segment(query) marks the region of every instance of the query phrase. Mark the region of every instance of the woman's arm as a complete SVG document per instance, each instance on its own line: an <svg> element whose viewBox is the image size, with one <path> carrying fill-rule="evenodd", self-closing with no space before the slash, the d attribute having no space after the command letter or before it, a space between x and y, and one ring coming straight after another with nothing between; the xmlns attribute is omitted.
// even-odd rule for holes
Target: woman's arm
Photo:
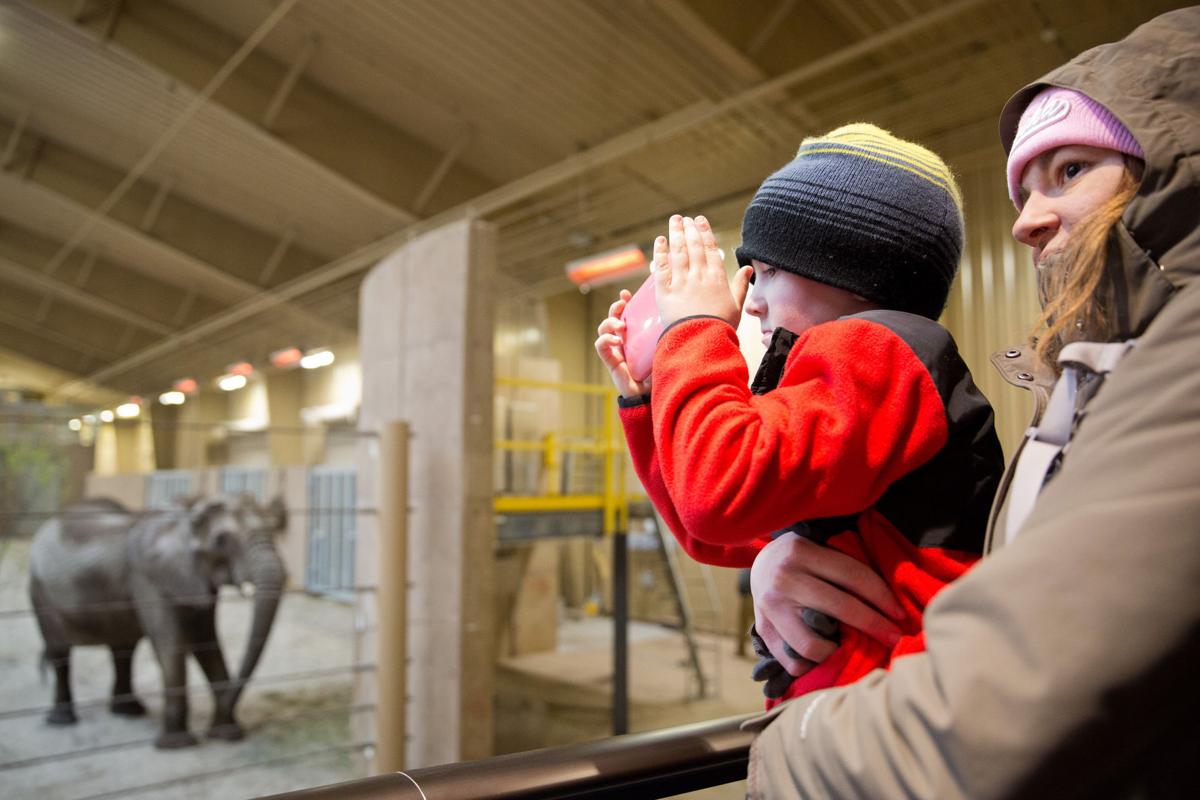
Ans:
<svg viewBox="0 0 1200 800"><path fill-rule="evenodd" d="M1193 733L1200 686L1195 676L1200 654L1200 457L1200 372L1194 365L1200 343L1200 284L1193 283L1170 302L1092 401L1061 470L1046 487L1016 540L942 592L925 613L927 653L911 655L851 686L820 692L787 705L753 745L750 779L751 797L918 797L1099 796L1121 791L1124 781L1154 773L1154 759Z"/></svg>

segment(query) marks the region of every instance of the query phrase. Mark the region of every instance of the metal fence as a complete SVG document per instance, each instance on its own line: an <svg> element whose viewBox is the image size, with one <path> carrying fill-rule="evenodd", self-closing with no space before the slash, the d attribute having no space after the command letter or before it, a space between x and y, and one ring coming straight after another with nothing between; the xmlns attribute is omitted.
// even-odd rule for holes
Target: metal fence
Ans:
<svg viewBox="0 0 1200 800"><path fill-rule="evenodd" d="M275 467L209 461L204 467L106 475L96 472L96 435L67 428L68 416L39 414L24 409L18 414L0 414L0 710L0 796L74 800L135 797L247 797L366 776L372 744L356 722L374 714L375 704L355 700L355 677L375 670L374 662L360 655L357 640L364 627L349 599L375 590L354 580L354 534L356 517L374 512L358 503L351 464ZM216 715L214 694L237 684L235 678L206 675L200 664L217 652L234 676L249 645L256 603L267 594L224 585L215 597L215 627L183 644L157 646L167 659L183 653L187 666L186 683L166 689L156 651L149 638L134 645L77 646L43 660L44 640L30 592L32 545L39 527L67 524L73 534L87 533L107 509L72 507L74 500L97 495L113 496L132 512L130 524L181 515L181 498L245 495L255 498L262 514L275 496L284 501L286 521L273 542L293 581L279 593L279 608L262 656L235 709L245 737L239 741L218 740L207 733ZM267 437L344 437L325 448L344 458L368 432L271 428L253 433L265 446L260 456L251 447L229 448L229 438L241 435L209 426L140 422L159 442L165 433L194 436L210 460L231 451L265 460ZM59 592L45 599L61 616L111 620L139 611L139 601L119 587L109 596L72 599ZM157 749L166 708L182 697L189 708L187 727L200 744L180 749ZM63 700L55 695L57 672L68 665L74 724L48 724ZM132 665L132 681L125 691L114 685L115 668L123 659ZM147 710L145 716L124 716L109 709L114 703L128 711L135 699Z"/></svg>
<svg viewBox="0 0 1200 800"><path fill-rule="evenodd" d="M365 506L355 460L378 452L373 432L275 428L245 432L197 424L133 421L157 456L176 446L173 468L129 473L101 466L96 442L112 430L68 428L68 417L40 414L5 415L0 408L0 484L4 489L0 526L0 795L79 800L114 797L245 797L361 778L375 757L379 716L363 687L376 679L375 618L362 609L375 606L375 589L357 575L359 535L368 536L375 509ZM56 710L55 675L61 655L40 664L43 643L30 595L30 546L37 527L64 516L72 502L86 496L111 496L134 512L171 512L185 498L249 494L261 507L280 497L286 508L286 526L275 542L292 578L261 661L237 709L246 736L241 742L205 741L205 732L216 711L212 693L228 683L210 680L191 657L186 685L165 690L151 644L118 647L117 658L132 657L131 690L114 691L115 659L107 647L74 647L69 654L77 722L70 726L45 723ZM581 548L583 577L572 600L564 577L556 596L516 594L516 583L497 605L551 627L564 624L556 603L566 601L576 623L612 607L610 542L597 537L616 526L627 526L634 484L619 478L625 456L611 414L610 392L576 387L582 408L549 429L528 418L496 428L496 573L516 576L519 564L534 569L533 548ZM191 656L218 651L234 672L245 650L257 595L226 585L217 598L215 631L186 645ZM182 693L191 708L188 729L202 741L196 748L156 749L166 707ZM638 550L629 594L636 604L651 591L646 577L657 558ZM554 388L545 382L526 384L501 384L512 408ZM283 467L272 465L277 450L337 455L325 463ZM139 719L110 713L113 695L135 695L150 713ZM118 614L137 609L132 597L87 602L74 610ZM72 524L85 529L98 510L69 511ZM336 438L338 442L305 441L303 447L286 447L289 438ZM685 674L679 682L680 701L689 699ZM183 470L176 465L200 460L205 466ZM557 572L539 572L531 586ZM516 749L543 745L522 739Z"/></svg>

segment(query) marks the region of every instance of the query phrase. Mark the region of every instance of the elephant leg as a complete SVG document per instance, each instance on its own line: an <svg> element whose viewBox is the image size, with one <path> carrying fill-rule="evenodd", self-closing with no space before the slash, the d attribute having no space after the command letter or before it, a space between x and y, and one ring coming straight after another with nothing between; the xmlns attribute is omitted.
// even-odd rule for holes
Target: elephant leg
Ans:
<svg viewBox="0 0 1200 800"><path fill-rule="evenodd" d="M132 682L132 660L136 646L136 642L111 646L115 675L112 696L110 703L110 712L123 716L138 717L146 715L146 708L133 693Z"/></svg>
<svg viewBox="0 0 1200 800"><path fill-rule="evenodd" d="M43 656L44 662L52 666L55 673L54 707L47 713L46 720L49 724L58 725L74 724L78 721L74 711L70 682L70 645L58 614L47 601L41 583L34 577L30 584L31 597L36 619L45 644Z"/></svg>
<svg viewBox="0 0 1200 800"><path fill-rule="evenodd" d="M222 739L231 741L243 738L243 730L234 718L234 707L237 697L237 691L230 678L217 635L215 620L216 611L214 607L196 614L194 625L189 626L193 641L193 654L199 663L213 691L214 705L213 719L207 734L209 738Z"/></svg>
<svg viewBox="0 0 1200 800"><path fill-rule="evenodd" d="M148 578L135 570L131 575L131 586L141 630L149 637L161 669L164 693L163 702L163 731L155 742L155 747L161 749L185 747L198 744L196 738L189 733L187 727L188 710L186 656L188 643L183 628L181 615L184 610L171 603Z"/></svg>
<svg viewBox="0 0 1200 800"><path fill-rule="evenodd" d="M46 720L51 725L62 725L73 724L77 722L77 717L74 711L70 682L70 648L52 649L48 647L45 653L45 657L53 666L55 674L55 688L54 707L47 713Z"/></svg>
<svg viewBox="0 0 1200 800"><path fill-rule="evenodd" d="M163 731L155 742L155 747L161 749L170 749L196 745L199 741L187 730L188 710L186 659L186 651L179 640L172 638L160 645L156 643L156 649L163 675L164 695Z"/></svg>

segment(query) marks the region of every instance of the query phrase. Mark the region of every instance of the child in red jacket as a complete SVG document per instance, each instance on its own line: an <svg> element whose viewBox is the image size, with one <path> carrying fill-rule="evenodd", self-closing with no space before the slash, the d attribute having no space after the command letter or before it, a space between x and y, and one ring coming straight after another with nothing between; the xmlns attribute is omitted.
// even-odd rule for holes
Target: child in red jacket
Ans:
<svg viewBox="0 0 1200 800"><path fill-rule="evenodd" d="M634 381L624 360L622 310L631 295L624 291L600 326L596 348L620 392L621 417L636 470L657 509L686 551L701 562L745 568L775 536L797 537L802 546L826 581L869 567L880 589L857 599L840 590L869 583L843 580L822 608L797 609L796 619L765 630L761 618L751 636L765 660L755 670L773 700L855 680L901 654L921 649L922 611L939 589L963 573L982 554L986 517L1004 464L990 406L975 386L948 332L937 323L959 262L963 242L960 192L949 169L935 153L862 123L803 141L794 160L766 179L746 210L737 257L741 268L730 286L710 225L704 218L673 217L654 245L657 303L666 329L655 347L651 383ZM735 332L742 309L760 319L767 350L752 385Z"/></svg>

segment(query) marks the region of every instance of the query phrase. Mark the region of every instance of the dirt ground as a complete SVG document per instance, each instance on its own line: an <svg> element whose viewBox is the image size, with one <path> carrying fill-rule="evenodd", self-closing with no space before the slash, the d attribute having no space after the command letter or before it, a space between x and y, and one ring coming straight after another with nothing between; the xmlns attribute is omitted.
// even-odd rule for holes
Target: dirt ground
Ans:
<svg viewBox="0 0 1200 800"><path fill-rule="evenodd" d="M365 776L366 767L350 736L350 697L354 611L345 603L294 593L285 596L264 655L237 711L247 736L240 742L202 741L211 713L211 696L199 667L189 658L190 730L202 739L200 746L171 751L156 750L152 743L158 732L162 710L160 674L148 642L140 643L135 655L134 687L150 713L139 720L114 716L107 709L113 670L107 648L83 647L72 650L72 679L78 724L61 727L47 725L42 717L52 700L53 674L40 675L41 638L32 615L19 611L29 608L27 585L28 541L0 542L0 797L63 800L109 797L198 798L242 798L305 788ZM251 605L229 589L218 607L218 625L227 663L235 669L243 649Z"/></svg>
<svg viewBox="0 0 1200 800"><path fill-rule="evenodd" d="M161 718L161 678L148 641L139 644L134 665L134 689L150 711L145 719L115 717L106 709L113 673L108 648L84 647L72 651L72 681L79 723L64 727L47 726L43 718L52 700L53 674L40 675L41 638L28 606L28 541L0 541L0 799L95 800L102 798L247 798L350 780L368 774L363 749L352 739L351 714L368 712L351 708L354 612L349 604L294 592L285 597L261 663L237 710L247 736L241 742L207 741L183 750L159 751L152 746ZM603 737L610 731L611 621L601 617L564 621L559 634L559 651L503 661L497 668L497 737L506 752ZM698 698L681 636L655 625L630 624L631 729L638 732L761 709L761 694L748 677L751 661L736 655L730 639L703 636L700 655L711 684L706 698ZM241 656L251 605L229 589L219 604L218 625L227 662L236 666ZM211 697L198 666L189 659L190 729L201 738L211 715ZM693 800L733 800L744 796L744 782L686 795Z"/></svg>

